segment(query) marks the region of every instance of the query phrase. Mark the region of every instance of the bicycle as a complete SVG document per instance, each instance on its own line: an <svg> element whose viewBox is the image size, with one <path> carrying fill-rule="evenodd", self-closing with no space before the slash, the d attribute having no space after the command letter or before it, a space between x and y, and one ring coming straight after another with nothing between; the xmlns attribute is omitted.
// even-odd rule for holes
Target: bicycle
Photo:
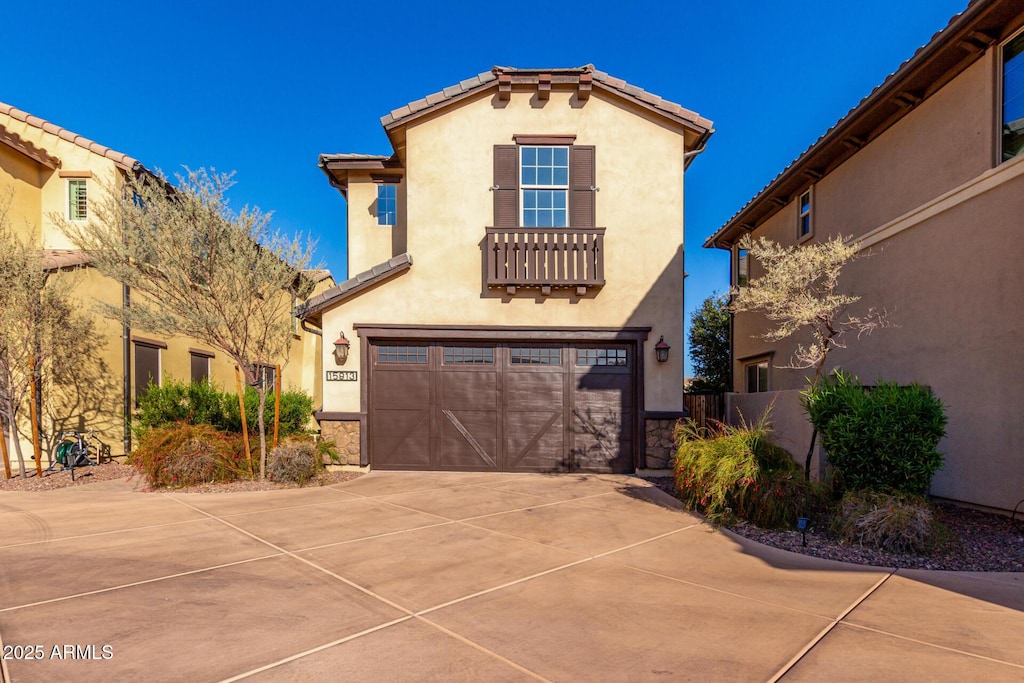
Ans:
<svg viewBox="0 0 1024 683"><path fill-rule="evenodd" d="M75 467L81 467L96 466L100 464L101 454L104 447L97 448L89 442L94 438L92 429L85 433L74 430L60 431L48 471L54 471L55 466L60 465L60 471L70 469L73 482L75 478Z"/></svg>

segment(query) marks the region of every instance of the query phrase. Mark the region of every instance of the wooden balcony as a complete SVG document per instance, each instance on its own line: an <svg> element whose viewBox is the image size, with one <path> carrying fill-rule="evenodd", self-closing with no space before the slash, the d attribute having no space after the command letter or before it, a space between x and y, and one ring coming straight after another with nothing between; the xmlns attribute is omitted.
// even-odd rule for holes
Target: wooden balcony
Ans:
<svg viewBox="0 0 1024 683"><path fill-rule="evenodd" d="M505 287L508 294L514 294L518 287L539 287L542 294L550 294L552 288L575 288L578 295L584 295L589 287L599 287L605 285L603 254L605 228L523 228L511 229L487 227L485 251L487 287Z"/></svg>

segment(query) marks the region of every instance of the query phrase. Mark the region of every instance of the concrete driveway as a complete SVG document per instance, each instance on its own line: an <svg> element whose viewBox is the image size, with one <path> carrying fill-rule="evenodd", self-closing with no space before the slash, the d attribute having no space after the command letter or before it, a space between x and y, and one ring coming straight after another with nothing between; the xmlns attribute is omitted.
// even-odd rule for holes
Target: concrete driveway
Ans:
<svg viewBox="0 0 1024 683"><path fill-rule="evenodd" d="M699 518L677 508L672 499L638 478L618 476L373 473L354 481L326 488L212 495L140 493L121 481L53 492L0 494L0 631L5 681L316 680L382 681L631 680L767 681L772 680L1024 680L1024 574L969 574L871 569L804 558L711 532Z"/></svg>

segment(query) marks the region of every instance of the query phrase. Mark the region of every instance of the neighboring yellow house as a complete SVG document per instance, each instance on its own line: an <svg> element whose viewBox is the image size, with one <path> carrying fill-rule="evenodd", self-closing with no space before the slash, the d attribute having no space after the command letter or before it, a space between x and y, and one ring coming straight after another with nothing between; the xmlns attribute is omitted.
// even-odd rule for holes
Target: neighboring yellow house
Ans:
<svg viewBox="0 0 1024 683"><path fill-rule="evenodd" d="M71 221L86 220L101 198L102 187L119 187L125 177L145 171L139 161L6 104L0 103L0 196L11 192L12 202L7 219L17 234L38 238L41 256L48 269L70 271L75 281L74 296L79 299L83 310L92 310L95 300L121 306L123 294L121 285L90 267L88 255L76 250L50 216L56 212ZM182 380L208 378L213 384L232 391L235 386L234 365L223 352L190 338L162 338L142 330L122 329L121 324L96 314L96 330L102 342L101 352L90 366L83 367L76 387L62 387L46 402L40 419L46 453L56 434L65 429L91 430L119 456L129 448L130 434L126 428L125 415L134 409L136 398L151 378L158 383L167 376ZM296 318L294 340L288 359L282 359L282 389L301 388L312 394L315 406L320 404L320 377L321 337L303 330ZM25 454L31 453L28 409L22 410L23 422L18 425ZM311 271L307 274L317 282L317 291L334 285L327 271Z"/></svg>
<svg viewBox="0 0 1024 683"><path fill-rule="evenodd" d="M624 472L666 465L674 420L683 414L683 262L684 170L713 133L711 121L589 66L538 70L497 67L396 110L381 120L394 152L388 155L325 154L319 164L347 201L349 272L359 274L307 302L302 314L324 330L323 410L318 414L323 432L341 442L352 462L383 469ZM348 352L344 363L334 356L333 339Z"/></svg>
<svg viewBox="0 0 1024 683"><path fill-rule="evenodd" d="M829 356L829 362L859 376L868 385L879 379L928 385L947 407L949 436L939 445L946 462L932 483L932 495L1008 510L1024 497L1024 395L1020 390L1024 326L1019 308L1024 285L1020 242L1024 227L1024 14L1020 0L976 0L773 180L703 245L733 251L733 285L743 287L743 278L759 274L736 244L742 235L764 236L786 245L820 241L836 235L852 236L873 254L846 267L841 286L862 296L861 304L887 310L894 327L851 342ZM761 316L747 313L734 316L733 353L734 391L729 402L750 419L774 401L774 431L794 453L806 453L812 432L799 405L799 389L806 386L806 371L784 369L799 339L770 344L757 337L766 324Z"/></svg>

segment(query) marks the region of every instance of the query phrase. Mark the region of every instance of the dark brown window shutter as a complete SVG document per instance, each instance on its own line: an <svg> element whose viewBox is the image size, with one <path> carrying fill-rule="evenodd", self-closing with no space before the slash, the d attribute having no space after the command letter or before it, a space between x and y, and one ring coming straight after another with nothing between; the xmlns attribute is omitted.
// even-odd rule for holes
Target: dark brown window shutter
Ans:
<svg viewBox="0 0 1024 683"><path fill-rule="evenodd" d="M570 151L570 178L569 223L570 227L578 228L595 227L595 203L596 187L595 146L571 146Z"/></svg>
<svg viewBox="0 0 1024 683"><path fill-rule="evenodd" d="M518 147L514 145L494 145L494 227L503 228L512 228L519 227L518 191Z"/></svg>

